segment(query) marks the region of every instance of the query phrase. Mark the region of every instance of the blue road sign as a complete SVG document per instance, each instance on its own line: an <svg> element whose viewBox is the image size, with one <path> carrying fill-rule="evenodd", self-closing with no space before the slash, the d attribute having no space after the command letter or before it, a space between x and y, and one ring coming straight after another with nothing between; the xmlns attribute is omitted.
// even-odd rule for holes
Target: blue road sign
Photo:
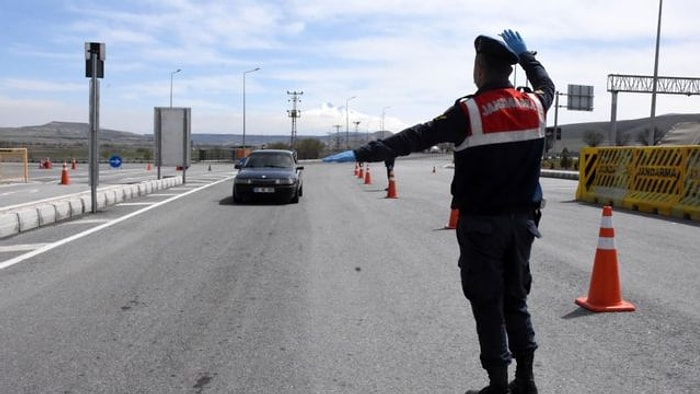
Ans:
<svg viewBox="0 0 700 394"><path fill-rule="evenodd" d="M121 166L122 162L122 158L119 156L113 155L115 156L111 156L109 160L110 166L113 168L117 168Z"/></svg>

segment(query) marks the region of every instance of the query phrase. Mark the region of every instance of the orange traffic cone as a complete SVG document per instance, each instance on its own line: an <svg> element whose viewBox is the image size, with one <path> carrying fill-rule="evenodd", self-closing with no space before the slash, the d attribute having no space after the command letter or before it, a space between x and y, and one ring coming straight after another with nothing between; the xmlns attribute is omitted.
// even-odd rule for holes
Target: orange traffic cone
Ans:
<svg viewBox="0 0 700 394"><path fill-rule="evenodd" d="M365 174L364 180L364 184L366 184L367 185L372 183L371 178L369 164L367 164Z"/></svg>
<svg viewBox="0 0 700 394"><path fill-rule="evenodd" d="M446 229L456 229L457 227L459 215L459 210L456 208L452 208L448 223L443 227Z"/></svg>
<svg viewBox="0 0 700 394"><path fill-rule="evenodd" d="M398 198L393 170L391 172L390 170L389 181L389 185L388 185L386 198Z"/></svg>
<svg viewBox="0 0 700 394"><path fill-rule="evenodd" d="M599 234L598 246L596 252L589 290L588 297L582 297L576 298L575 303L582 307L595 312L635 311L635 306L630 303L623 300L621 296L618 268L618 262L614 239L614 229L612 225L612 206L604 206Z"/></svg>
<svg viewBox="0 0 700 394"><path fill-rule="evenodd" d="M71 169L73 170L77 169L77 163L75 158L73 158L72 161Z"/></svg>
<svg viewBox="0 0 700 394"><path fill-rule="evenodd" d="M146 170L148 171L151 171L152 170L151 163L149 162L148 161L147 166Z"/></svg>
<svg viewBox="0 0 700 394"><path fill-rule="evenodd" d="M357 177L360 179L363 179L364 177L364 170L363 165L364 164L360 163Z"/></svg>
<svg viewBox="0 0 700 394"><path fill-rule="evenodd" d="M70 183L69 175L66 162L64 162L61 177L60 184L63 185L69 185Z"/></svg>
<svg viewBox="0 0 700 394"><path fill-rule="evenodd" d="M358 164L359 163L355 162L354 175L356 177L358 177L359 170L358 168Z"/></svg>

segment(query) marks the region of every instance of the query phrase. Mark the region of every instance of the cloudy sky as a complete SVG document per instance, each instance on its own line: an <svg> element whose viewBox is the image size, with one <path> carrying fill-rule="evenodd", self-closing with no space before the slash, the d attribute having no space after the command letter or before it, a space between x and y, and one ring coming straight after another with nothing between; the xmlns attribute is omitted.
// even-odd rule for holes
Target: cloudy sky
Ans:
<svg viewBox="0 0 700 394"><path fill-rule="evenodd" d="M457 98L476 90L472 81L473 41L478 34L496 35L506 28L520 31L529 48L536 51L560 91L565 92L568 84L595 86L594 112L558 110L559 124L610 120L610 98L606 85L608 74L653 75L659 0L275 0L2 0L0 7L0 127L36 125L54 121L88 122L89 79L85 78L84 43L89 41L106 43L105 78L101 80L100 126L107 128L150 134L153 129L153 107L169 105L172 75L173 106L192 107L194 133L241 133L243 126L243 88L245 79L246 132L252 134L282 134L291 131L289 91L302 91L298 135L327 135L338 124L343 132L346 126L346 103L350 130L369 131L379 130L383 112L385 128L394 131L430 119L444 111ZM700 2L693 0L668 0L663 4L659 76L700 77L700 23ZM618 120L649 117L651 94L619 94ZM656 113L700 113L700 97L658 95ZM521 68L514 74L518 86L525 82Z"/></svg>

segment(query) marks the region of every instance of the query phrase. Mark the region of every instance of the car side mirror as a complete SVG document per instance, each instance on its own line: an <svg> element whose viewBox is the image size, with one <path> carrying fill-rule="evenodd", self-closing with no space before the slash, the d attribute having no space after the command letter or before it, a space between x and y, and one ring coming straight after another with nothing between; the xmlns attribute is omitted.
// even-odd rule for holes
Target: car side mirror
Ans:
<svg viewBox="0 0 700 394"><path fill-rule="evenodd" d="M241 165L238 163L237 162L234 166L234 168L239 170L241 169Z"/></svg>

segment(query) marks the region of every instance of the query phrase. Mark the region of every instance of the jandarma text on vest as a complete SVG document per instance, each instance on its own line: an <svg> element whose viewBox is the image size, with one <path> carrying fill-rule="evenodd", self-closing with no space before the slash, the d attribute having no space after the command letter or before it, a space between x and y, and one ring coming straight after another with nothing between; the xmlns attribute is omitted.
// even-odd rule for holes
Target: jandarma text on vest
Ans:
<svg viewBox="0 0 700 394"><path fill-rule="evenodd" d="M516 109L537 110L536 104L527 98L521 98L508 97L504 98L501 98L485 103L482 108L482 116L486 117L497 111L501 110L510 109Z"/></svg>

